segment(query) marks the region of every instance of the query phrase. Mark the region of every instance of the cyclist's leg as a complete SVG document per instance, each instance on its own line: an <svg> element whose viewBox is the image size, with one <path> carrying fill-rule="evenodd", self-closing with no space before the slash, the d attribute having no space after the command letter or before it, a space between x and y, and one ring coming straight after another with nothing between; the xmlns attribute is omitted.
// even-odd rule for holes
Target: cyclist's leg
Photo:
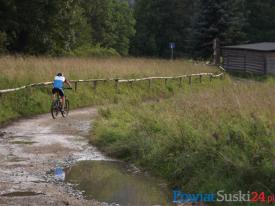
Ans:
<svg viewBox="0 0 275 206"><path fill-rule="evenodd" d="M64 91L61 89L59 89L59 94L61 98L62 102L62 111L64 111L65 102L65 98Z"/></svg>
<svg viewBox="0 0 275 206"><path fill-rule="evenodd" d="M52 92L52 102L54 102L55 98L56 91L53 87Z"/></svg>
<svg viewBox="0 0 275 206"><path fill-rule="evenodd" d="M62 111L64 111L65 101L65 96L63 96L62 98L61 96L62 102Z"/></svg>

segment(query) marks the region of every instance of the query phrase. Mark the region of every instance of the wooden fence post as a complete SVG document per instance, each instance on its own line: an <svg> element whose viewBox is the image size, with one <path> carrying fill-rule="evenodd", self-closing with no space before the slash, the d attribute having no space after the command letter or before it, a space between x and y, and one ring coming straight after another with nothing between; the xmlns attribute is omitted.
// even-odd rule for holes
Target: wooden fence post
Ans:
<svg viewBox="0 0 275 206"><path fill-rule="evenodd" d="M183 79L184 78L180 77L180 82L179 87L182 87Z"/></svg>
<svg viewBox="0 0 275 206"><path fill-rule="evenodd" d="M148 82L149 84L148 85L150 90L151 86L151 79L149 79Z"/></svg>
<svg viewBox="0 0 275 206"><path fill-rule="evenodd" d="M200 83L202 83L202 75L199 76Z"/></svg>
<svg viewBox="0 0 275 206"><path fill-rule="evenodd" d="M53 89L47 88L47 93L50 97L52 95L52 91L51 90Z"/></svg>
<svg viewBox="0 0 275 206"><path fill-rule="evenodd" d="M193 84L192 83L192 76L190 74L189 79L189 85Z"/></svg>
<svg viewBox="0 0 275 206"><path fill-rule="evenodd" d="M210 83L211 82L212 82L213 77L211 73L209 76Z"/></svg>
<svg viewBox="0 0 275 206"><path fill-rule="evenodd" d="M133 88L133 81L128 82L130 83L131 88Z"/></svg>
<svg viewBox="0 0 275 206"><path fill-rule="evenodd" d="M97 80L93 81L93 89L96 90L97 85L97 81L95 81Z"/></svg>
<svg viewBox="0 0 275 206"><path fill-rule="evenodd" d="M115 87L117 94L119 91L119 79L115 79Z"/></svg>
<svg viewBox="0 0 275 206"><path fill-rule="evenodd" d="M29 94L32 95L33 92L32 87L29 87L28 90L29 90Z"/></svg>
<svg viewBox="0 0 275 206"><path fill-rule="evenodd" d="M75 91L77 91L77 82L75 82Z"/></svg>
<svg viewBox="0 0 275 206"><path fill-rule="evenodd" d="M167 86L167 79L165 79L165 86Z"/></svg>

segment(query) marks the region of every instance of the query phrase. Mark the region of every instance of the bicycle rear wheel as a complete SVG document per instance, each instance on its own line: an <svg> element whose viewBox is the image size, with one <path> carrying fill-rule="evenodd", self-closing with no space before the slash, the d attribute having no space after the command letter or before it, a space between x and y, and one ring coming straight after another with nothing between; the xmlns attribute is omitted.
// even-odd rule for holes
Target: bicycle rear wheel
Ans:
<svg viewBox="0 0 275 206"><path fill-rule="evenodd" d="M61 112L61 113L63 117L67 117L69 113L69 100L66 99L65 102L64 108L64 112Z"/></svg>
<svg viewBox="0 0 275 206"><path fill-rule="evenodd" d="M55 119L56 119L58 115L59 111L59 100L54 100L56 101L52 102L51 109L51 114L54 120Z"/></svg>

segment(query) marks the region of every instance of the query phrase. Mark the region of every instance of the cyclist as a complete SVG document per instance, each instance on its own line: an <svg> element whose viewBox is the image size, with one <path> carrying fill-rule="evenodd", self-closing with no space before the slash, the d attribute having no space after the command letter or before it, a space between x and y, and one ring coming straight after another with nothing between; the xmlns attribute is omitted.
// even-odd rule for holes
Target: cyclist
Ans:
<svg viewBox="0 0 275 206"><path fill-rule="evenodd" d="M62 73L58 73L55 77L53 82L52 97L53 102L55 99L55 94L58 93L56 94L60 95L62 102L62 112L64 112L65 98L65 97L64 93L63 88L65 82L70 88L71 86L71 85L69 81L64 77Z"/></svg>

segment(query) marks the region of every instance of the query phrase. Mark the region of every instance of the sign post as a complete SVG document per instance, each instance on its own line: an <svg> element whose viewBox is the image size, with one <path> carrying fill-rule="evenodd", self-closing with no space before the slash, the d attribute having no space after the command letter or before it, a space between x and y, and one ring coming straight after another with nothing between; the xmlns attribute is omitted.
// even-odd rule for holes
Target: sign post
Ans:
<svg viewBox="0 0 275 206"><path fill-rule="evenodd" d="M220 63L220 59L221 55L220 50L220 40L217 38L215 38L213 42L213 48L214 52L213 55L214 59L213 61L214 65L218 65L219 67Z"/></svg>
<svg viewBox="0 0 275 206"><path fill-rule="evenodd" d="M174 58L174 50L176 46L175 42L171 42L169 43L169 47L171 50L171 60L175 59Z"/></svg>

